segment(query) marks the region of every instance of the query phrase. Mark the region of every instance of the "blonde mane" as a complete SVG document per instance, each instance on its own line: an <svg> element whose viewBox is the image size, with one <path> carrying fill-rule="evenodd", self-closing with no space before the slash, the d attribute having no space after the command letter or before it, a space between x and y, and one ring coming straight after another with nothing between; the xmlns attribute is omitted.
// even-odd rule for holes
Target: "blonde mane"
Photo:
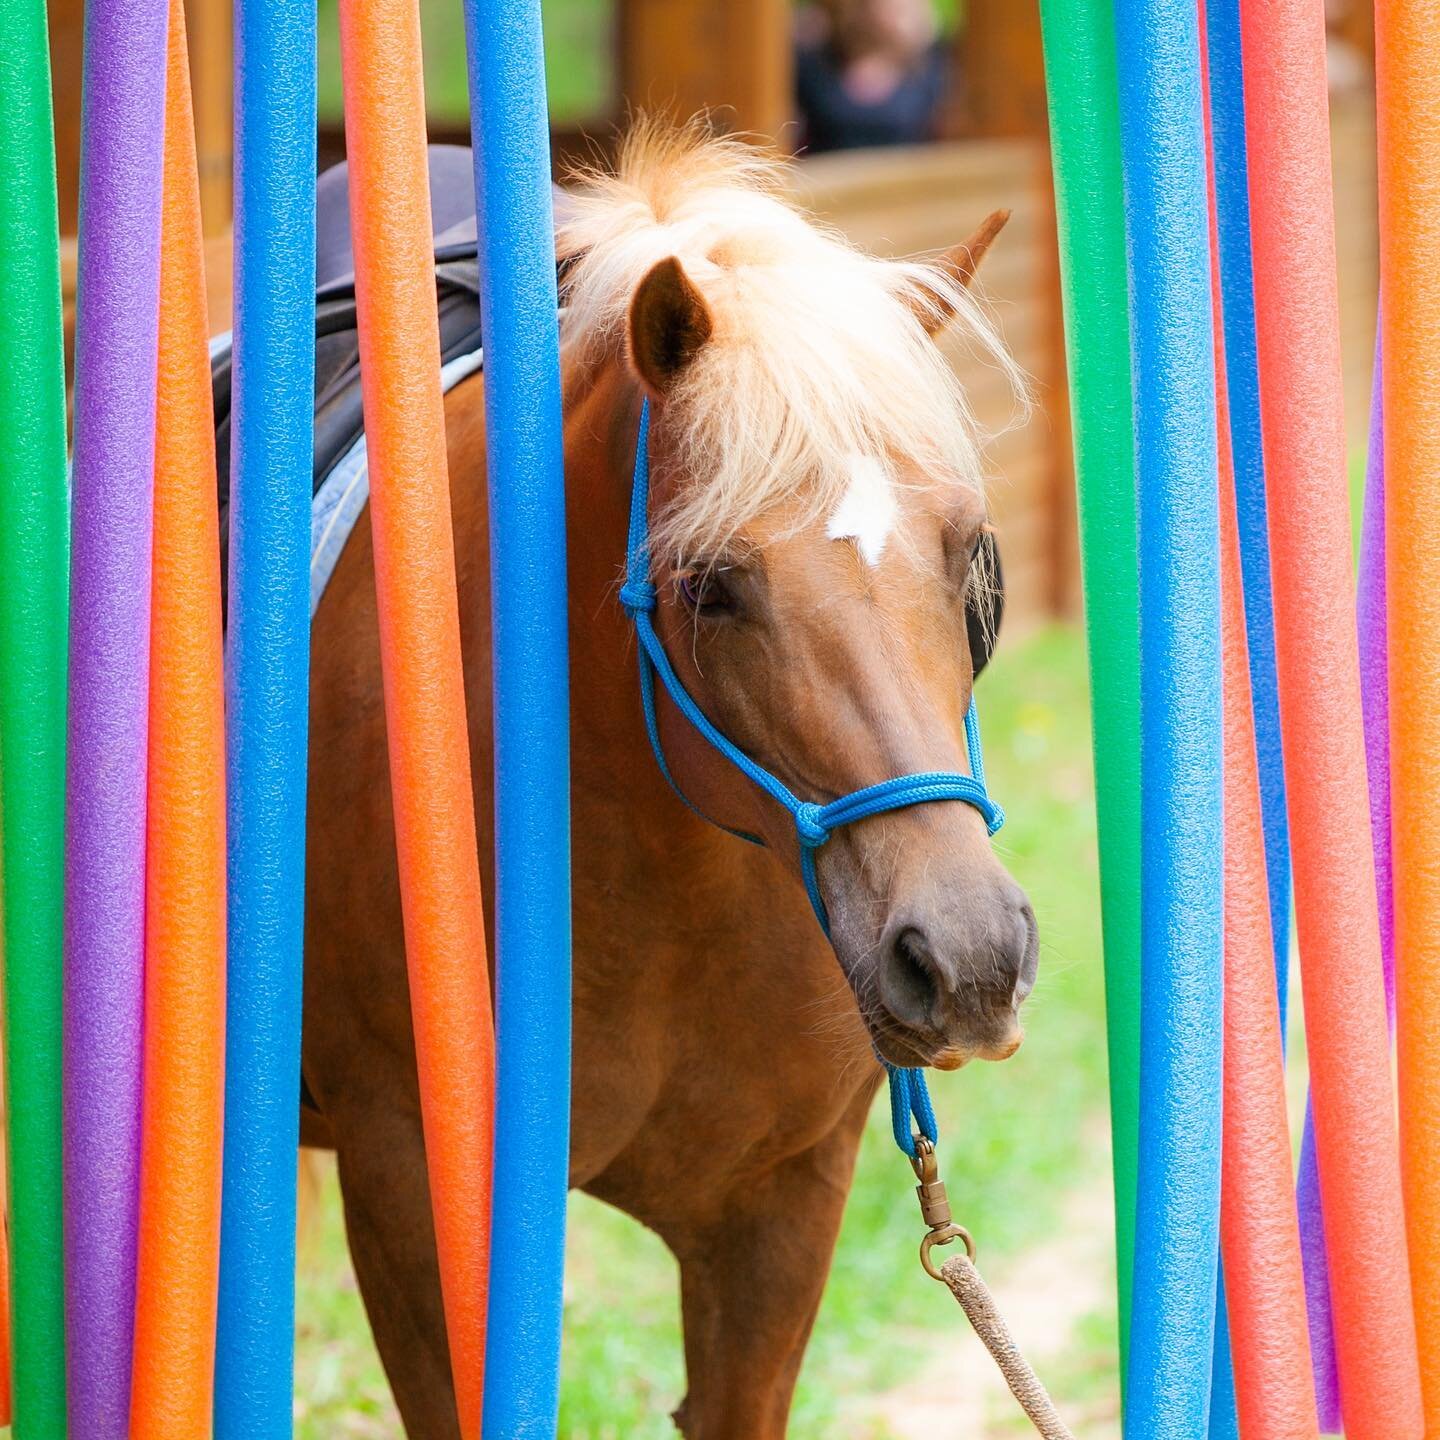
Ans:
<svg viewBox="0 0 1440 1440"><path fill-rule="evenodd" d="M777 503L789 502L803 525L834 511L845 495L857 456L875 457L899 486L981 486L981 436L961 386L919 315L955 312L950 327L1024 392L1018 370L974 296L931 263L880 260L860 252L835 231L802 214L783 197L785 167L740 141L712 137L700 129L641 121L627 134L613 173L588 172L579 178L574 208L556 241L567 270L564 341L590 356L624 352L629 305L640 282L658 261L676 256L712 311L714 331L667 398L664 424L676 428L674 452L684 456L687 479L655 526L654 549L683 564L713 556L748 522Z"/></svg>

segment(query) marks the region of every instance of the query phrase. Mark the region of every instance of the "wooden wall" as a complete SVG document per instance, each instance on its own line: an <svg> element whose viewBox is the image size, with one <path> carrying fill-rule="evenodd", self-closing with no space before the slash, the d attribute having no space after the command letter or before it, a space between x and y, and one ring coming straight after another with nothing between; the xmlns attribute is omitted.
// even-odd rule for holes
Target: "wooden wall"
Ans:
<svg viewBox="0 0 1440 1440"><path fill-rule="evenodd" d="M1340 300L1340 317L1347 431L1352 448L1364 447L1368 431L1379 270L1375 113L1373 93L1359 91L1337 96L1332 103L1332 155Z"/></svg>
<svg viewBox="0 0 1440 1440"><path fill-rule="evenodd" d="M959 83L954 86L956 97L949 132L957 138L1042 138L1048 129L1043 52L1037 6L1007 0L984 2L965 6L965 21L957 47Z"/></svg>

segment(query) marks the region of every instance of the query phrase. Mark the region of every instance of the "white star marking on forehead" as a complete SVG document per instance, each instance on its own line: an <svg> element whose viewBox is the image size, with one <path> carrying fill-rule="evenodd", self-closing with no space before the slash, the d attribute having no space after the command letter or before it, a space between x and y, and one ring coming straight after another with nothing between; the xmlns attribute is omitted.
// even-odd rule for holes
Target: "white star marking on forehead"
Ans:
<svg viewBox="0 0 1440 1440"><path fill-rule="evenodd" d="M854 541L863 560L872 567L878 565L900 512L889 473L879 461L870 456L854 455L849 458L850 484L827 522L827 537L833 540L849 539Z"/></svg>

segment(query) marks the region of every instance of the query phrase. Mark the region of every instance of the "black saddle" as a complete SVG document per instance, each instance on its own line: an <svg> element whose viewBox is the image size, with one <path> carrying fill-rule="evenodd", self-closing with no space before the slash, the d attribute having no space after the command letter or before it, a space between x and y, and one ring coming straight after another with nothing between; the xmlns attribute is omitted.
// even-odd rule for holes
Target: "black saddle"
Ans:
<svg viewBox="0 0 1440 1440"><path fill-rule="evenodd" d="M342 162L323 173L317 181L316 228L316 345L313 482L315 490L361 435L364 429L347 164ZM480 282L472 157L469 147L437 145L429 147L429 181L442 364L481 347ZM231 353L228 347L211 361L216 431L223 586L228 562L228 505L230 486ZM564 192L555 189L556 214L563 210Z"/></svg>

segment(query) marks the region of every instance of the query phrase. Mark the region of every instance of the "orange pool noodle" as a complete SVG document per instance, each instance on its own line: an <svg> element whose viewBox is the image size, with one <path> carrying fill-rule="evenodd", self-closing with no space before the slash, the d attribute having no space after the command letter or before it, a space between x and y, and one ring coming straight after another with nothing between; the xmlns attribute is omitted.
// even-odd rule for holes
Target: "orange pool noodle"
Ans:
<svg viewBox="0 0 1440 1440"><path fill-rule="evenodd" d="M1440 10L1423 0L1380 0L1376 5L1387 583L1397 1020L1402 1164L1427 1435L1440 1435Z"/></svg>
<svg viewBox="0 0 1440 1440"><path fill-rule="evenodd" d="M350 190L375 564L394 815L426 1150L448 1336L462 1434L469 1440L480 1432L489 1254L489 1206L493 1125L494 1047L461 657L431 236L417 0L343 0L340 8Z"/></svg>
<svg viewBox="0 0 1440 1440"><path fill-rule="evenodd" d="M216 471L199 194L182 0L171 0L167 82L153 536L147 831L144 1078L135 1331L130 1433L134 1440L191 1440L210 1433L218 1280L224 1075L226 867L221 615Z"/></svg>
<svg viewBox="0 0 1440 1440"><path fill-rule="evenodd" d="M1382 974L1362 726L1341 369L1323 12L1309 0L1269 0L1242 8L1257 329L1284 755L1314 1114L1344 1416L1349 1440L1413 1440L1423 1432Z"/></svg>

